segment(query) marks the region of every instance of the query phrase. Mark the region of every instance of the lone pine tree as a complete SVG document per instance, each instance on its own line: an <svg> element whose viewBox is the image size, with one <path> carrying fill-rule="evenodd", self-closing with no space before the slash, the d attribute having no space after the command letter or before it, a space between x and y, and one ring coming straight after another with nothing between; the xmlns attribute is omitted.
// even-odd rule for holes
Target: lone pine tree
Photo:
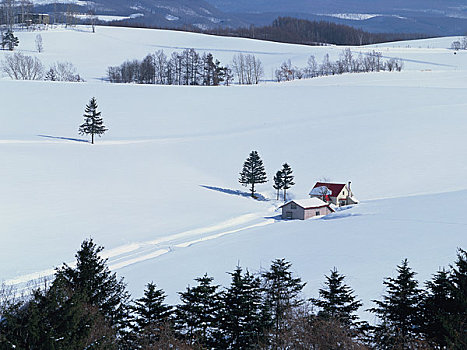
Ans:
<svg viewBox="0 0 467 350"><path fill-rule="evenodd" d="M108 129L103 125L103 121L101 117L101 112L96 110L98 107L96 99L93 97L90 101L86 106L84 115L85 121L79 128L79 135L91 135L91 143L94 144L94 135L101 135L105 133Z"/></svg>
<svg viewBox="0 0 467 350"><path fill-rule="evenodd" d="M243 168L240 174L239 182L245 186L251 185L251 196L254 197L255 189L255 184L258 184L267 182L267 178L263 162L256 151L251 151L249 156L244 163Z"/></svg>

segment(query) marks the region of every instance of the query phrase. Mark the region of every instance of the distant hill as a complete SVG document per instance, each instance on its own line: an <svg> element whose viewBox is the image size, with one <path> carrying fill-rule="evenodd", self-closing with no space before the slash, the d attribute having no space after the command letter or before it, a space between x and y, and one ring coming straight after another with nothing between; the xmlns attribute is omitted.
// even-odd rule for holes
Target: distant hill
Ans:
<svg viewBox="0 0 467 350"><path fill-rule="evenodd" d="M333 1L325 0L227 0L206 0L211 4L228 13L235 14L245 21L263 25L271 23L273 19L283 15L312 20L324 20L353 26L370 32L417 33L422 33L430 35L452 35L463 34L467 32L467 8L465 0L447 0L443 1L435 0L337 0Z"/></svg>
<svg viewBox="0 0 467 350"><path fill-rule="evenodd" d="M201 29L206 29L218 27L238 27L247 25L250 23L238 19L235 15L225 13L203 0L141 0L137 1L117 0L96 0L92 2L70 2L66 4L55 4L48 0L36 2L36 11L51 13L55 11L60 11L64 12L72 6L75 12L85 13L92 9L96 14L126 17L133 15L132 18L125 18L121 20L133 24L141 24L149 26L154 26L170 28L180 28L191 26Z"/></svg>
<svg viewBox="0 0 467 350"><path fill-rule="evenodd" d="M285 16L316 21L325 21L352 26L369 32L384 33L419 33L435 36L467 34L467 6L464 0L392 0L338 0L334 1L324 0L207 0L97 0L93 1L57 0L67 5L55 5L52 0L35 0L37 11L50 13L68 8L72 3L78 12L84 13L91 9L102 15L121 16L120 20L128 24L167 28L196 28L204 30L218 28L232 28L270 25L275 18ZM128 17L135 14L139 16Z"/></svg>

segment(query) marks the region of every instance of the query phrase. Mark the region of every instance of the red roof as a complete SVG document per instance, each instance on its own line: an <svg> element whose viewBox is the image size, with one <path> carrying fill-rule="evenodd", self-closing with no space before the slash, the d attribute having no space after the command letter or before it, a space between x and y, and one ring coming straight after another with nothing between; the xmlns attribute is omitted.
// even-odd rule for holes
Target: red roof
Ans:
<svg viewBox="0 0 467 350"><path fill-rule="evenodd" d="M336 197L342 190L346 185L346 184L329 183L317 182L314 186L313 188L322 187L324 186L328 188L332 193L331 197Z"/></svg>

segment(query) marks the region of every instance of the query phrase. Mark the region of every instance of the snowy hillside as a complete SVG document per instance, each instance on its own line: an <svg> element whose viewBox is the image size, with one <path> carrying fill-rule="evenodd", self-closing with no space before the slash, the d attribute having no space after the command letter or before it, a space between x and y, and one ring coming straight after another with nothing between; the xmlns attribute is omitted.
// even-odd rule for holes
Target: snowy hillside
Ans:
<svg viewBox="0 0 467 350"><path fill-rule="evenodd" d="M98 28L97 33L61 30L42 32L45 51L37 55L46 63L66 60L75 64L87 83L31 82L0 80L0 90L3 101L0 134L0 194L0 234L2 241L0 280L16 285L52 273L55 266L71 261L83 238L91 236L105 248L111 267L125 277L134 296L139 296L145 283L153 281L169 293L171 302L190 280L207 272L223 283L237 263L254 270L267 266L273 258L285 257L293 263L297 273L309 283L306 293L311 296L324 279L323 275L335 266L348 276L350 284L367 305L382 292L382 279L393 273L396 265L406 256L422 280L454 260L456 247L466 247L467 169L465 165L466 137L467 51L454 55L448 48L453 38L378 46L384 56L404 58L407 69L400 73L353 74L284 83L264 83L257 86L198 87L110 84L100 80L108 67L162 48L168 51L187 47L209 51L227 63L236 52L254 52L266 65L266 74L287 58L302 66L311 53L320 61L325 52L337 57L342 47L310 47L164 31L108 28ZM354 192L363 204L325 219L288 222L277 220L278 201L255 201L236 192L247 190L236 181L243 162L251 150L257 150L263 159L270 179L285 161L293 167L296 185L290 192L293 198L305 198L315 181L325 176L337 182L351 180ZM55 138L82 138L77 133L86 102L95 95L109 132L94 144ZM20 33L20 50L33 55L35 33ZM275 198L271 180L258 188L267 198ZM375 48L351 48L356 52Z"/></svg>
<svg viewBox="0 0 467 350"><path fill-rule="evenodd" d="M20 42L18 50L28 55L37 55L46 66L58 61L69 61L77 67L78 73L88 81L94 81L106 78L107 67L119 65L126 60L141 59L150 53L163 49L167 55L174 51L180 52L187 48L193 48L198 52L210 52L224 64L230 64L234 55L239 52L254 54L261 60L264 66L266 80L273 80L273 71L289 58L295 66L304 67L310 55L314 55L317 62L321 63L325 54L329 54L331 60L337 60L345 47L336 46L314 47L261 41L241 38L229 38L175 31L140 29L129 29L106 27L97 27L96 33L92 33L90 28L84 26L71 29L61 28L40 32L43 39L44 53L36 53L35 39L38 32L17 32ZM354 55L371 51L375 49L380 50L385 58L405 58L405 70L462 70L467 69L466 52L461 52L457 55L453 55L453 51L449 49L453 40L459 40L458 36L436 39L430 39L407 42L383 44L367 47L351 47ZM0 51L0 59L9 51Z"/></svg>

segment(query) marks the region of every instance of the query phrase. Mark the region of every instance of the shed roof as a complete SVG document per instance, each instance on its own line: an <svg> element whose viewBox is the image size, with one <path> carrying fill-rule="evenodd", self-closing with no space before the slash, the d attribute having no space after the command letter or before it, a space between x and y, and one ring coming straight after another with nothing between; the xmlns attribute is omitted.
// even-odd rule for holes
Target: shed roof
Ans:
<svg viewBox="0 0 467 350"><path fill-rule="evenodd" d="M282 208L292 202L305 209L316 208L325 207L325 206L329 207L332 211L334 211L329 205L329 204L316 197L304 199L297 200L293 200L289 201L281 206Z"/></svg>
<svg viewBox="0 0 467 350"><path fill-rule="evenodd" d="M346 185L346 184L331 183L317 182L312 189L309 194L312 195L316 195L316 193L314 193L313 189L320 187L327 187L332 193L333 194L329 194L334 197L338 195Z"/></svg>

